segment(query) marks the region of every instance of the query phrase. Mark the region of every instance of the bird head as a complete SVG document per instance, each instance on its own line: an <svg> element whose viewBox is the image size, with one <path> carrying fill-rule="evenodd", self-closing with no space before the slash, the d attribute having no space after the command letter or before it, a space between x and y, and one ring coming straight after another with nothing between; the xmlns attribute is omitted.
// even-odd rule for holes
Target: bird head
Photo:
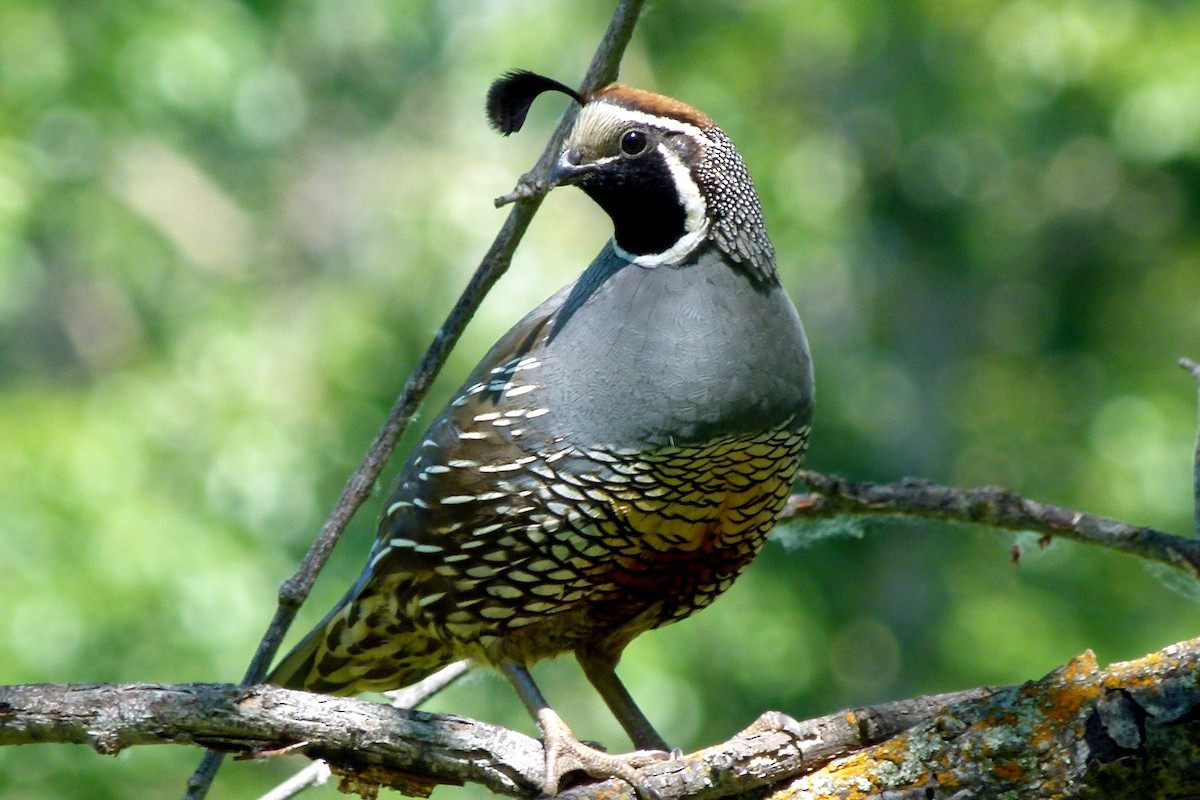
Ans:
<svg viewBox="0 0 1200 800"><path fill-rule="evenodd" d="M712 242L736 264L745 268L752 276L774 282L774 253L763 226L760 204L744 162L726 135L702 112L673 98L616 83L583 95L554 80L530 72L514 70L496 81L488 92L487 109L490 122L505 136L521 128L533 99L545 91L562 91L582 106L550 176L552 185L578 185L613 219L615 248L629 259L644 266L684 264L705 242Z"/></svg>

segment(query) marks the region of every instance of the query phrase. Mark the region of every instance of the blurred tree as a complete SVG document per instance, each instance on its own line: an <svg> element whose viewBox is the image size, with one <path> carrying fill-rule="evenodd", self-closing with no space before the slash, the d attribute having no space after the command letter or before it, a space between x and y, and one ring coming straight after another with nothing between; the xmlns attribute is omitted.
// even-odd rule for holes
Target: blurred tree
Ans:
<svg viewBox="0 0 1200 800"><path fill-rule="evenodd" d="M482 121L482 96L491 77L515 65L574 80L611 10L607 2L566 10L548 0L517 3L351 0L94 3L0 0L0 561L6 568L0 599L0 681L236 680L271 612L275 587L290 571L502 217L490 205L534 159L539 137L497 140ZM737 142L757 180L787 284L806 322L817 363L820 407L809 465L872 480L915 474L948 484L997 483L1041 499L1181 532L1190 526L1191 386L1174 359L1200 355L1200 5L1122 0L911 2L655 2L643 19L622 79L683 98L710 113ZM1029 547L1019 567L1010 567L1005 537L924 524L790 528L721 602L695 619L638 640L622 670L662 732L684 748L722 738L770 706L802 717L853 703L1038 675L1088 646L1105 660L1131 657L1194 634L1195 603L1129 560L1075 546ZM607 236L607 222L580 195L559 191L547 202L513 268L472 325L431 404L438 404L500 331L585 264ZM116 762L62 748L0 751L0 796L166 796L179 792L195 753L139 750ZM545 686L581 735L619 743L619 730L568 663L540 667ZM507 687L479 678L437 700L440 708L529 728ZM371 510L341 548L299 625L315 620L358 570L371 530ZM250 798L289 771L277 763L224 771L221 794ZM548 130L559 110L550 101L535 108L528 128ZM754 642L781 642L770 659Z"/></svg>

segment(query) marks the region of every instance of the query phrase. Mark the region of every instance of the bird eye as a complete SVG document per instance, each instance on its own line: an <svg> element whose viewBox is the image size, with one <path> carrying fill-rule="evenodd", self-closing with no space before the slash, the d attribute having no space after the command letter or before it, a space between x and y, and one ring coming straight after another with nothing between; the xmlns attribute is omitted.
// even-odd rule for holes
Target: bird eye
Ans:
<svg viewBox="0 0 1200 800"><path fill-rule="evenodd" d="M623 153L627 155L636 155L644 151L647 145L647 136L645 132L637 129L630 129L623 134L620 141L620 147Z"/></svg>

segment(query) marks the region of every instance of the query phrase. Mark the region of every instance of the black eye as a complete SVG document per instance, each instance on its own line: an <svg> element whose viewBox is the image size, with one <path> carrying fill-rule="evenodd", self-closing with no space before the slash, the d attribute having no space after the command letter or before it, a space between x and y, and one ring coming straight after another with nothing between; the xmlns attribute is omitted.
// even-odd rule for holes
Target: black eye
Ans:
<svg viewBox="0 0 1200 800"><path fill-rule="evenodd" d="M644 151L647 145L647 136L645 132L637 129L630 129L623 134L620 141L620 147L623 153L630 155L636 155Z"/></svg>

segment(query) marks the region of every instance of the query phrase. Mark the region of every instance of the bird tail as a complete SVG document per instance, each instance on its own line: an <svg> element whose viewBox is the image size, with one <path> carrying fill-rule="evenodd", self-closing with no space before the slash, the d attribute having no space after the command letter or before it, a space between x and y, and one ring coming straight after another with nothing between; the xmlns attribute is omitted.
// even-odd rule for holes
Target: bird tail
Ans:
<svg viewBox="0 0 1200 800"><path fill-rule="evenodd" d="M433 673L456 659L451 649L427 631L419 629L412 620L383 613L389 605L387 595L362 589L366 581L362 577L343 599L287 654L267 677L266 682L286 688L300 689L334 695L348 695L366 691L388 691L409 685Z"/></svg>
<svg viewBox="0 0 1200 800"><path fill-rule="evenodd" d="M351 694L355 691L349 683L334 684L324 679L317 665L322 652L328 649L327 641L335 620L343 615L347 605L348 598L332 609L320 623L316 626L280 661L266 678L264 682L287 688L310 690L330 694Z"/></svg>

